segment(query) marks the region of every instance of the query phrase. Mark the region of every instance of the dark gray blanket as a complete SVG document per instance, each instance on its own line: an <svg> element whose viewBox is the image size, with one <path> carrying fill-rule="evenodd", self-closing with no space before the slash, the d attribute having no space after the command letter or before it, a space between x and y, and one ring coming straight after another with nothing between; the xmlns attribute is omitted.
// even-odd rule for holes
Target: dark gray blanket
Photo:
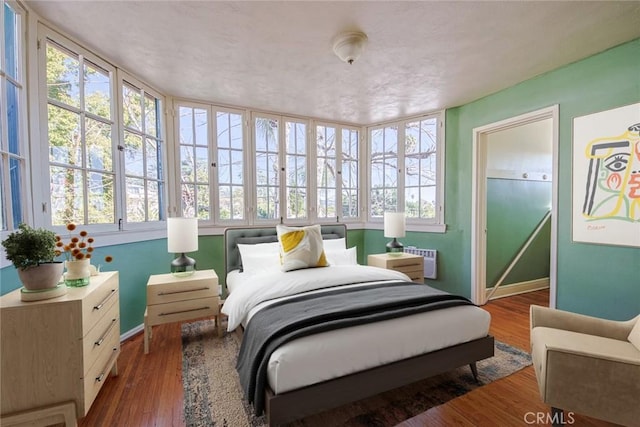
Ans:
<svg viewBox="0 0 640 427"><path fill-rule="evenodd" d="M469 300L461 296L452 295L425 285L401 281L348 289L332 288L321 294L304 294L282 301L276 302L261 310L252 317L245 331L236 366L246 399L253 404L256 415L261 415L264 410L264 397L268 362L273 351L283 344L297 338L326 331L394 318L432 310L460 305L473 305Z"/></svg>

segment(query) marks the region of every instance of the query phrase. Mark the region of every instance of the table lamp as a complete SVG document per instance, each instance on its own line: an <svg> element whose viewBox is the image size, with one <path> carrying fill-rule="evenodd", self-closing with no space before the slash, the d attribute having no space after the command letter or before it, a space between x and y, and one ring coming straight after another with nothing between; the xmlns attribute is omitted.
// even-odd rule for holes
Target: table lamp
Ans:
<svg viewBox="0 0 640 427"><path fill-rule="evenodd" d="M405 236L405 216L404 212L384 212L384 237L393 238L386 246L386 251L391 255L398 255L403 252L403 245L397 241L397 238Z"/></svg>
<svg viewBox="0 0 640 427"><path fill-rule="evenodd" d="M198 218L173 217L167 219L167 234L168 252L181 255L171 262L171 273L175 276L184 277L192 275L196 269L196 261L184 254L198 250Z"/></svg>

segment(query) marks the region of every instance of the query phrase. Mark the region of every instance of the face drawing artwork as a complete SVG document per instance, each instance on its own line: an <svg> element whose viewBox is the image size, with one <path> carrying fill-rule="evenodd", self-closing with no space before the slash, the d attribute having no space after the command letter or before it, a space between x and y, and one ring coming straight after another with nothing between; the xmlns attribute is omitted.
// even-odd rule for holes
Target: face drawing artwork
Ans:
<svg viewBox="0 0 640 427"><path fill-rule="evenodd" d="M616 137L598 138L589 142L586 147L585 155L589 161L584 202L582 213L587 220L598 220L613 219L631 222L640 222L640 122L629 127L625 133Z"/></svg>

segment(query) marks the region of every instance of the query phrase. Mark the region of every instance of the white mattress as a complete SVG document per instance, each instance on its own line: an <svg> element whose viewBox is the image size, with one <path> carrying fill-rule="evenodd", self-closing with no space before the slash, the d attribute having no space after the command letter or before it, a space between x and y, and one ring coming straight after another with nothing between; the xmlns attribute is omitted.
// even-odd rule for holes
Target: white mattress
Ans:
<svg viewBox="0 0 640 427"><path fill-rule="evenodd" d="M484 337L489 333L490 314L483 309L473 306L459 306L451 308L337 330L330 331L297 339L278 348L271 356L268 366L268 381L275 394L282 393L370 368Z"/></svg>
<svg viewBox="0 0 640 427"><path fill-rule="evenodd" d="M490 314L483 309L473 306L459 306L446 309L422 313L395 319L330 331L294 340L278 348L270 357L268 368L268 382L274 393L282 393L356 372L480 338L489 334ZM256 277L251 278L252 292L248 292L248 275L235 271L226 276L231 302L241 306L242 324L246 324L253 314L263 307L292 294L288 291L282 296L269 291L268 301L259 303L233 302L234 291L243 289L235 295L247 294L247 298L252 299L254 291L261 294L264 286L271 291L270 286L280 286L284 278L259 278L260 282L256 282ZM384 273L380 279L397 279L397 277L385 277L386 272L392 271L360 266L359 274ZM325 276L343 276L347 271L335 270L322 269ZM234 313L234 307L223 307L223 312ZM314 274L311 268L310 272L318 282L317 270ZM288 288L291 283L284 283L282 288ZM286 278L293 277L289 273Z"/></svg>

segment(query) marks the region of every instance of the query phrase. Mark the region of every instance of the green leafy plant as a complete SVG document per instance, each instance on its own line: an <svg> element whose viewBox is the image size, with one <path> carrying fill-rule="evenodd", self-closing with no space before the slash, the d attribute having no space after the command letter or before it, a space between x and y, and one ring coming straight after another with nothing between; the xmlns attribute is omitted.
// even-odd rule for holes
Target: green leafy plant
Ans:
<svg viewBox="0 0 640 427"><path fill-rule="evenodd" d="M17 269L25 270L30 267L34 267L44 263L54 262L56 238L54 232L41 228L35 229L22 222L17 230L11 233L1 244L5 249L7 259L11 261Z"/></svg>

